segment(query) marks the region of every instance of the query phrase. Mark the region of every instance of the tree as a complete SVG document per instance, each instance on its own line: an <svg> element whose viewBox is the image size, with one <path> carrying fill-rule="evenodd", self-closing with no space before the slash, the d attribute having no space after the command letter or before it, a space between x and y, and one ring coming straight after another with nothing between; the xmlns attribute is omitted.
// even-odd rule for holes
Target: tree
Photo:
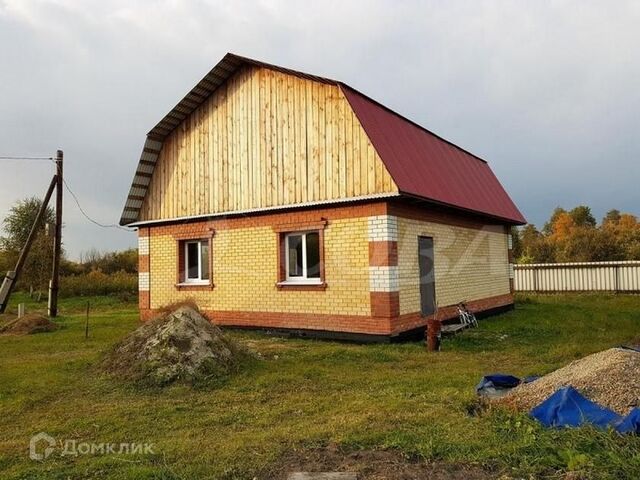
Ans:
<svg viewBox="0 0 640 480"><path fill-rule="evenodd" d="M562 242L566 240L571 236L573 231L577 226L573 218L570 214L566 212L561 212L556 218L552 226L552 231L550 237L554 242Z"/></svg>
<svg viewBox="0 0 640 480"><path fill-rule="evenodd" d="M27 239L41 205L41 200L36 197L32 197L18 201L10 210L2 225L7 236L0 237L0 250L3 252L10 269L13 267ZM45 211L42 223L33 242L32 246L23 268L19 283L24 286L31 285L37 288L43 288L47 285L51 270L53 257L52 246L52 237L47 236L44 226L47 223L54 223L55 216L52 208L48 207Z"/></svg>
<svg viewBox="0 0 640 480"><path fill-rule="evenodd" d="M520 230L521 251L520 255L516 257L516 263L550 263L555 261L555 246L552 241L537 230L534 224L528 224Z"/></svg>
<svg viewBox="0 0 640 480"><path fill-rule="evenodd" d="M619 210L615 209L611 209L613 210L608 211L602 221L602 226L605 228L609 228L617 226L620 220L621 215Z"/></svg>
<svg viewBox="0 0 640 480"><path fill-rule="evenodd" d="M2 278L2 274L3 276L6 271L8 271L12 269L9 256L7 252L0 250L0 278Z"/></svg>
<svg viewBox="0 0 640 480"><path fill-rule="evenodd" d="M629 214L625 213L620 215L617 225L620 231L624 233L625 232L632 232L638 229L639 227L638 221L636 216Z"/></svg>
<svg viewBox="0 0 640 480"><path fill-rule="evenodd" d="M4 230L7 235L4 237L0 237L0 249L5 251L20 250L25 244L41 205L41 200L36 197L30 197L16 202L11 208L3 223ZM55 215L52 208L48 207L45 212L43 219L43 224L55 222Z"/></svg>
<svg viewBox="0 0 640 480"><path fill-rule="evenodd" d="M596 221L593 215L592 215L590 207L581 205L572 209L569 213L575 225L579 227L596 227Z"/></svg>
<svg viewBox="0 0 640 480"><path fill-rule="evenodd" d="M540 238L541 234L533 224L527 224L522 228L521 235L521 239L524 246L526 249L526 246L531 244Z"/></svg>
<svg viewBox="0 0 640 480"><path fill-rule="evenodd" d="M605 261L623 260L625 257L625 253L613 232L603 229L597 229L589 227L576 227L570 236L558 246L557 255L557 261L562 262L582 262Z"/></svg>
<svg viewBox="0 0 640 480"><path fill-rule="evenodd" d="M613 230L614 231L621 246L625 253L625 259L630 260L640 260L640 226L636 216L629 214L621 214L618 223Z"/></svg>
<svg viewBox="0 0 640 480"><path fill-rule="evenodd" d="M533 224L527 224L519 231L520 247L517 253L514 250L514 255L517 263L534 263L536 260L532 252L536 249L536 244L541 239L541 235Z"/></svg>
<svg viewBox="0 0 640 480"><path fill-rule="evenodd" d="M551 235L553 232L553 226L559 216L568 212L560 207L556 207L553 212L548 222L544 224L543 231L544 235Z"/></svg>
<svg viewBox="0 0 640 480"><path fill-rule="evenodd" d="M522 242L520 236L520 229L514 225L510 230L510 232L512 239L512 248L513 258L516 259L520 258L522 255Z"/></svg>
<svg viewBox="0 0 640 480"><path fill-rule="evenodd" d="M598 226L589 206L580 205L568 211L560 207L555 208L549 220L545 225L542 233L538 232L533 225L528 225L519 232L522 245L522 254L517 262L563 262L631 260L640 259L640 224L636 216L613 209L609 210L604 217L600 226Z"/></svg>

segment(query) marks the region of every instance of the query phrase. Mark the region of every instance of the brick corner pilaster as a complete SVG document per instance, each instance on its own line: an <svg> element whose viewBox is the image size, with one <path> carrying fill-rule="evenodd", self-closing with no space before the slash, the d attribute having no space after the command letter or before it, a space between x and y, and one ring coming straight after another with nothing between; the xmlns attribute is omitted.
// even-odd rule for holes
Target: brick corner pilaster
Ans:
<svg viewBox="0 0 640 480"><path fill-rule="evenodd" d="M138 273L139 307L141 314L141 318L143 315L143 311L150 309L150 236L149 238L150 230L147 226L139 229L138 234Z"/></svg>
<svg viewBox="0 0 640 480"><path fill-rule="evenodd" d="M368 218L369 259L371 316L375 318L393 319L399 317L400 313L398 271L398 245L397 238L398 234L397 217L389 215L377 215Z"/></svg>

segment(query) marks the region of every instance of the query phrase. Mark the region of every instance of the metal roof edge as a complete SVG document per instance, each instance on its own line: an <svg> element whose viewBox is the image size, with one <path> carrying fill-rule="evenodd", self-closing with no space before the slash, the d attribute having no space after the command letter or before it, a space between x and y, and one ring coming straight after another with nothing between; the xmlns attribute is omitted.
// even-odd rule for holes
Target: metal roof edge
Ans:
<svg viewBox="0 0 640 480"><path fill-rule="evenodd" d="M464 207L453 204L440 201L405 191L399 191L400 196L404 196L420 200L437 205L443 206L449 208L478 216L495 220L511 225L526 225L527 223L526 219L520 220L490 214L485 212Z"/></svg>

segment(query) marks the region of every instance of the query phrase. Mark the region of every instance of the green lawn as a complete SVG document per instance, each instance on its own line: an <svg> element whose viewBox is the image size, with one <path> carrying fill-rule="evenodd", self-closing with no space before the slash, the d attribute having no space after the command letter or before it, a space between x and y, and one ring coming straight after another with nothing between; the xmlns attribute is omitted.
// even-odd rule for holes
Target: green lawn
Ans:
<svg viewBox="0 0 640 480"><path fill-rule="evenodd" d="M483 374L498 371L520 375L543 374L581 356L637 338L640 326L640 296L582 296L521 297L516 311L482 321L479 328L444 341L442 353L427 353L421 344L365 345L269 338L256 333L231 333L266 356L223 384L206 388L176 386L163 390L145 390L114 381L100 374L95 366L103 351L138 325L135 305L108 298L91 299L90 339L84 340L84 299L68 299L61 302L60 331L23 337L0 336L0 479L133 478L174 479L213 478L253 478L288 451L335 444L346 451L362 449L397 449L410 457L433 461L482 466L486 470L519 478L558 478L566 471L579 471L587 478L640 478L640 439L586 429L544 430L526 416L497 409L476 417L467 413L474 399L474 386ZM41 463L28 458L29 437L42 430L56 438L98 443L144 442L154 444L154 454L61 456L59 450Z"/></svg>

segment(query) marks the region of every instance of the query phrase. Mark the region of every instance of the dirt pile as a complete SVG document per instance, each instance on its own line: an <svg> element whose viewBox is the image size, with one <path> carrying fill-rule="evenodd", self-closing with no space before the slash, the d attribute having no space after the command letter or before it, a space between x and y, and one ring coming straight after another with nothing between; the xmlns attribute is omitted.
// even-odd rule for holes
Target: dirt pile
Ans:
<svg viewBox="0 0 640 480"><path fill-rule="evenodd" d="M10 321L0 328L0 334L15 335L25 335L52 331L57 329L58 327L55 323L51 322L48 318L37 314L28 314Z"/></svg>
<svg viewBox="0 0 640 480"><path fill-rule="evenodd" d="M613 348L596 353L575 361L530 383L521 385L515 388L499 401L523 410L528 410L536 406L547 398L559 388L570 385L578 390L589 399L625 416L633 407L640 406L640 353L631 350L619 348Z"/></svg>
<svg viewBox="0 0 640 480"><path fill-rule="evenodd" d="M137 329L116 345L105 360L103 367L109 373L118 377L146 384L161 386L177 381L193 383L222 378L238 370L243 362L254 356L251 352L225 336L219 328L213 325L194 308L187 306L183 306L172 312L163 315Z"/></svg>

